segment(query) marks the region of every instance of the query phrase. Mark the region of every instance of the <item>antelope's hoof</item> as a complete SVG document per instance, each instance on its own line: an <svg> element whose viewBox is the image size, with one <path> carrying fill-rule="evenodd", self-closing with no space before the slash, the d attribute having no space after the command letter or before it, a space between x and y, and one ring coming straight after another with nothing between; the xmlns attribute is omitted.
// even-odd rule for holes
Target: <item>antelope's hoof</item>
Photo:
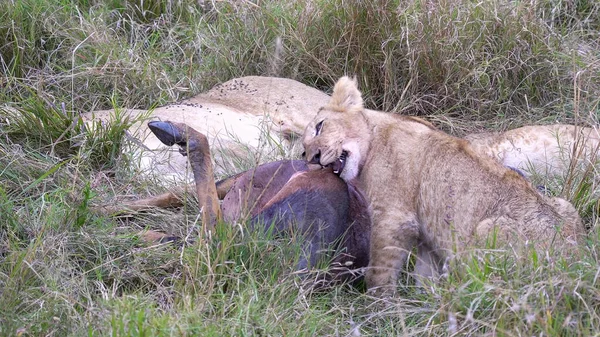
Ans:
<svg viewBox="0 0 600 337"><path fill-rule="evenodd" d="M168 146L178 145L184 147L187 140L183 133L174 125L170 122L160 121L152 121L147 124L149 128L162 143Z"/></svg>

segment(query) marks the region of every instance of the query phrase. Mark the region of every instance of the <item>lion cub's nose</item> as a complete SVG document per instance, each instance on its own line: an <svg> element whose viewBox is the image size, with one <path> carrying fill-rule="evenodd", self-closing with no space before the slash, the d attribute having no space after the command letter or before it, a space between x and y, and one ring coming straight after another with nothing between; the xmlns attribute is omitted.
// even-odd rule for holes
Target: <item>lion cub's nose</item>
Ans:
<svg viewBox="0 0 600 337"><path fill-rule="evenodd" d="M319 149L315 155L312 158L309 162L309 164L320 164L320 162L321 150Z"/></svg>

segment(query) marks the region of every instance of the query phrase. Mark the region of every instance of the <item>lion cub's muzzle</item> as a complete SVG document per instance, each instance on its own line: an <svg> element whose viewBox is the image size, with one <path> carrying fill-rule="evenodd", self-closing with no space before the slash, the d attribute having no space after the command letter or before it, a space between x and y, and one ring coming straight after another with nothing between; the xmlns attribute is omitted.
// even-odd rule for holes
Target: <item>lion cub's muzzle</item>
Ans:
<svg viewBox="0 0 600 337"><path fill-rule="evenodd" d="M324 165L321 162L321 150L318 150L316 154L312 156L308 162L309 170L315 170L321 168L328 167L326 168L331 168L333 173L339 176L342 172L345 166L348 153L347 151L342 151L342 153L334 162Z"/></svg>
<svg viewBox="0 0 600 337"><path fill-rule="evenodd" d="M340 176L345 166L348 154L348 152L346 151L342 151L341 155L332 163L328 165L332 168L334 174Z"/></svg>
<svg viewBox="0 0 600 337"><path fill-rule="evenodd" d="M323 166L320 162L321 154L321 150L319 149L315 155L308 161L308 164L318 164L322 166Z"/></svg>
<svg viewBox="0 0 600 337"><path fill-rule="evenodd" d="M321 155L320 149L315 155L308 159L306 151L302 153L302 157L307 160L307 164L308 168L309 171L313 171L318 170L323 168L323 167L320 163L320 153Z"/></svg>

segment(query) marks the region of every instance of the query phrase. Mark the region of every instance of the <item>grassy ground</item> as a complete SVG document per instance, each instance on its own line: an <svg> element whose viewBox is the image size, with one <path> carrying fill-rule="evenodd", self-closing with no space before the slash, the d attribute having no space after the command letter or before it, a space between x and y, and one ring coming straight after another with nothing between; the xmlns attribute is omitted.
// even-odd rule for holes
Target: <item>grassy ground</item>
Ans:
<svg viewBox="0 0 600 337"><path fill-rule="evenodd" d="M530 123L573 122L597 126L599 115L600 79L600 4L593 0L516 2L416 1L224 1L14 0L0 2L0 237L0 334L5 336L74 335L152 336L157 335L301 335L382 336L387 335L582 336L597 335L600 327L598 192L596 172L578 172L569 177L539 180L576 203L591 233L577 258L556 259L527 247L485 247L462 254L444 281L418 290L405 278L398 298L383 302L366 296L360 287L336 286L319 291L311 289L312 275L299 277L290 270L298 256L298 238L272 238L243 234L237 226L221 226L213 239L179 247L141 244L133 233L146 228L165 229L183 235L195 235L198 208L192 199L182 210L149 213L130 218L110 218L92 213L90 208L115 196L137 198L163 190L153 178L142 178L129 163L134 160L124 131L132 121L118 116L112 123L85 129L77 114L96 109L161 105L188 97L215 84L242 75L273 75L293 78L326 91L342 74L357 74L368 107L427 117L438 126L456 135L484 128L502 129Z"/></svg>

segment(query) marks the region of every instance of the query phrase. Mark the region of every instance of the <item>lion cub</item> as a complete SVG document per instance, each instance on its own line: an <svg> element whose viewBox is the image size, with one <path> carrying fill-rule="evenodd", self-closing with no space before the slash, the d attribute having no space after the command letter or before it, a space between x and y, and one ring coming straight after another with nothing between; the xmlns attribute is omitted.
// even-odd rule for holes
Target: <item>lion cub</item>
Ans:
<svg viewBox="0 0 600 337"><path fill-rule="evenodd" d="M309 163L332 168L334 172L347 181L353 180L363 188L371 207L373 225L371 231L370 262L366 275L367 286L373 292L391 294L395 292L398 275L412 249L417 247L417 262L414 272L421 277L431 277L439 273L446 258L454 251L480 243L495 232L500 242L528 241L544 249L576 245L584 230L581 220L572 205L563 199L543 197L520 175L485 156L477 155L466 141L441 132L419 119L363 109L363 101L355 79L343 77L336 84L330 101L307 127L303 141Z"/></svg>

